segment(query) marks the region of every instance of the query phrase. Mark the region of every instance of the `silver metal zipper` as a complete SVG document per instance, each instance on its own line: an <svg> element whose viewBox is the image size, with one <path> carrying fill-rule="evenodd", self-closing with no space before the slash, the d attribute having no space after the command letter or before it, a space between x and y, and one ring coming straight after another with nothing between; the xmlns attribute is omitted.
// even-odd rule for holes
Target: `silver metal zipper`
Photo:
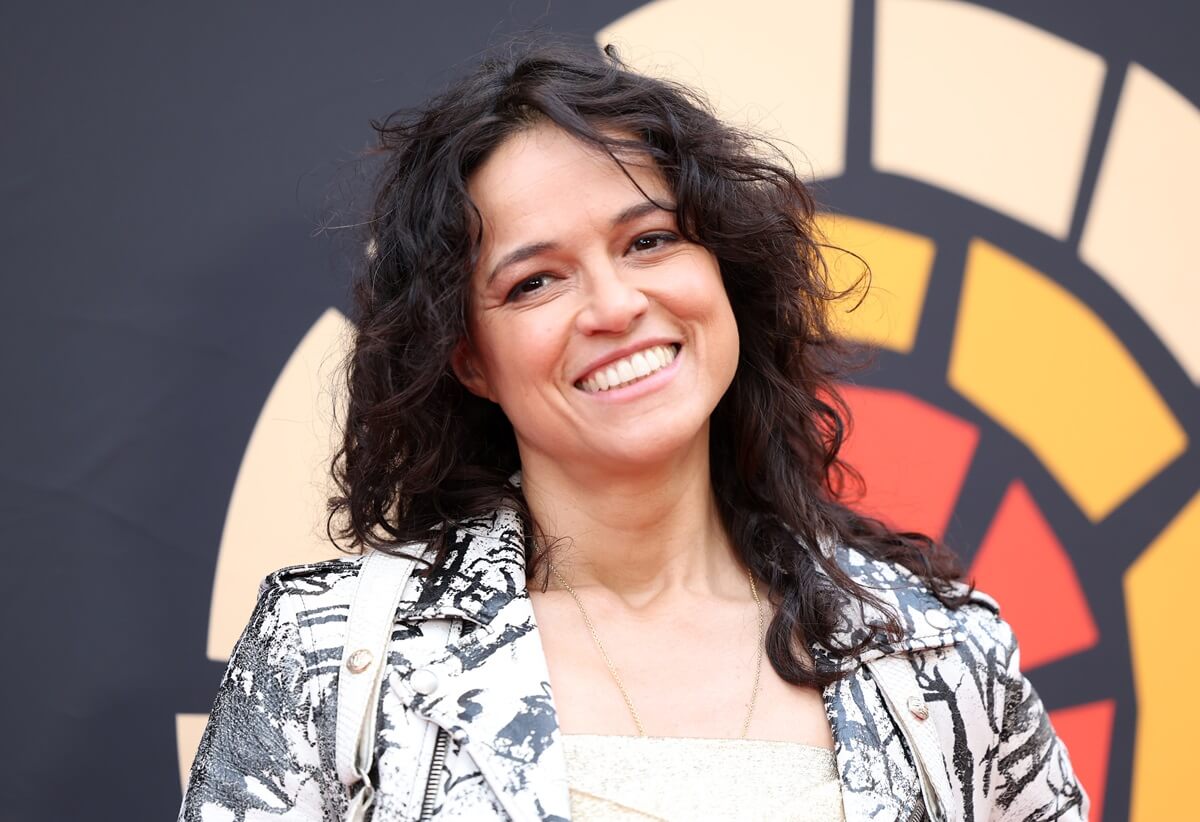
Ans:
<svg viewBox="0 0 1200 822"><path fill-rule="evenodd" d="M926 809L923 794L919 786L915 798L915 804L904 822L923 822L929 818L925 813Z"/></svg>
<svg viewBox="0 0 1200 822"><path fill-rule="evenodd" d="M449 738L449 733L444 729L439 727L435 741L430 768L426 784L419 818L418 822L429 822L432 818L440 783L444 770Z"/></svg>

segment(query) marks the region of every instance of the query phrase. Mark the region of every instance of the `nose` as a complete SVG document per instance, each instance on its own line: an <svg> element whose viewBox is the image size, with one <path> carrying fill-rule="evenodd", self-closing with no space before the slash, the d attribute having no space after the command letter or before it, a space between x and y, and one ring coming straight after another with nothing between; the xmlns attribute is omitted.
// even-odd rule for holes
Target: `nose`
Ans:
<svg viewBox="0 0 1200 822"><path fill-rule="evenodd" d="M577 319L578 329L587 334L604 332L618 333L626 330L639 317L645 313L649 306L649 300L641 290L622 276L622 272L609 261L589 267L587 274L587 300Z"/></svg>

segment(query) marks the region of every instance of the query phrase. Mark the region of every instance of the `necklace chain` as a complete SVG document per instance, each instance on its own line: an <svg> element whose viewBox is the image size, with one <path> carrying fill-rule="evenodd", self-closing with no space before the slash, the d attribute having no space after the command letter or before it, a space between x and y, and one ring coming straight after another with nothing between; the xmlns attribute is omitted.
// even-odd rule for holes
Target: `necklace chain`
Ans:
<svg viewBox="0 0 1200 822"><path fill-rule="evenodd" d="M622 696L640 737L646 736L642 721L624 684L615 665L605 649L595 628L578 594L564 578L553 564L549 564L550 569L560 583L573 598L594 641L605 663ZM751 593L756 606L758 637L753 687L749 707L742 726L740 738L746 738L760 688L762 660L765 642L765 624L762 604L752 572L748 574Z"/></svg>

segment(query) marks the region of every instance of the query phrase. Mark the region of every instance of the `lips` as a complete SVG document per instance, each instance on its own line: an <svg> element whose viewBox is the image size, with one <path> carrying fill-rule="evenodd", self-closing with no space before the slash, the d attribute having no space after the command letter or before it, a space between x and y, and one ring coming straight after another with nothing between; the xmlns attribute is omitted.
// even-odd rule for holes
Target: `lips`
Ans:
<svg viewBox="0 0 1200 822"><path fill-rule="evenodd" d="M648 346L615 360L610 361L592 370L575 383L576 387L588 393L597 393L632 384L670 365L678 354L681 346L675 343Z"/></svg>

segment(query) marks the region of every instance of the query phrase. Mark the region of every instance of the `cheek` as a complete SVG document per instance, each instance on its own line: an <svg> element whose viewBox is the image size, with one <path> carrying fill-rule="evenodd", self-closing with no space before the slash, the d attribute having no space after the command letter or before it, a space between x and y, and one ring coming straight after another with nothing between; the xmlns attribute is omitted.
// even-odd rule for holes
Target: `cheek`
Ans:
<svg viewBox="0 0 1200 822"><path fill-rule="evenodd" d="M491 323L485 331L486 366L490 383L498 394L501 405L521 404L532 393L536 393L539 385L556 379L561 368L561 333L535 315L507 318L504 322Z"/></svg>
<svg viewBox="0 0 1200 822"><path fill-rule="evenodd" d="M735 317L729 303L725 299L721 313L721 327L718 344L722 347L722 359L727 373L726 388L731 382L740 358L740 336Z"/></svg>
<svg viewBox="0 0 1200 822"><path fill-rule="evenodd" d="M707 288L696 290L704 295L703 306L696 306L705 314L708 343L711 349L709 353L715 362L720 364L720 371L731 381L739 359L740 349L740 336L735 316L718 270L714 268L706 282Z"/></svg>
<svg viewBox="0 0 1200 822"><path fill-rule="evenodd" d="M679 309L693 317L701 319L711 343L732 347L735 358L739 339L737 325L724 284L715 260L710 263L706 260L702 268L703 274L697 281L694 271L691 276L677 292Z"/></svg>

